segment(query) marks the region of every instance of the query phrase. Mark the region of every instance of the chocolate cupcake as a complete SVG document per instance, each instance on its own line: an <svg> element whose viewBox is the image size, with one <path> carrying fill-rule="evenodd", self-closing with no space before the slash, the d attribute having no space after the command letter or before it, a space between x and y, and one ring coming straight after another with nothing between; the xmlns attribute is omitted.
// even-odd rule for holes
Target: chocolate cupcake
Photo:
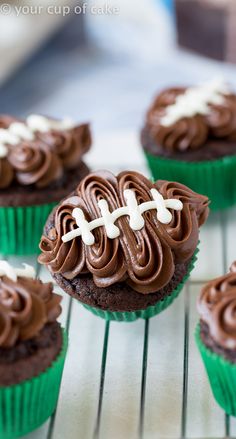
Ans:
<svg viewBox="0 0 236 439"><path fill-rule="evenodd" d="M108 319L132 321L140 317L145 318L153 316L167 307L178 295L194 264L199 236L199 228L205 221L208 215L208 199L192 191L182 184L164 181L151 182L143 176L135 172L123 172L115 176L106 170L86 176L73 194L65 199L56 207L46 223L45 233L41 240L40 247L42 252L39 258L39 262L46 265L56 281L67 293L76 298L90 310L101 317Z"/></svg>
<svg viewBox="0 0 236 439"><path fill-rule="evenodd" d="M22 269L15 269L5 261L0 261L0 437L7 438L19 437L30 432L40 426L54 411L57 403L67 346L67 337L56 320L61 312L61 297L53 293L52 283L44 283L35 278L34 268L27 265Z"/></svg>
<svg viewBox="0 0 236 439"><path fill-rule="evenodd" d="M228 207L236 203L236 182L235 178L236 166L236 97L222 81L216 80L204 85L192 88L179 87L166 89L157 96L147 113L146 122L141 134L141 141L147 161L154 178L166 178L181 182L189 186L194 190L208 196L211 201L211 209L219 209Z"/></svg>
<svg viewBox="0 0 236 439"><path fill-rule="evenodd" d="M14 254L32 254L38 252L38 244L46 220L55 204L73 190L77 184L90 171L82 159L83 154L91 147L91 136L88 124L75 125L68 119L59 121L36 115L31 115L23 122L9 116L0 116L0 253L5 255Z"/></svg>
<svg viewBox="0 0 236 439"><path fill-rule="evenodd" d="M214 397L220 406L230 415L236 416L236 263L233 263L229 273L210 282L204 287L198 301L198 310L200 314L200 321L196 331L196 340L207 372Z"/></svg>

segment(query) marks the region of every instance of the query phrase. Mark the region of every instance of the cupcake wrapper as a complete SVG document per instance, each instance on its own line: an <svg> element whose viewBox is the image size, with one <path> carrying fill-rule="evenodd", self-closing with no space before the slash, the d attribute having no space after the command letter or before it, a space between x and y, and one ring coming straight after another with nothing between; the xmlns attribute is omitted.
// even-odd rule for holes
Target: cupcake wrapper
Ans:
<svg viewBox="0 0 236 439"><path fill-rule="evenodd" d="M44 372L38 376L19 384L7 387L0 387L0 438L5 439L11 439L19 437L33 431L44 423L52 414L56 408L60 387L61 380L68 343L66 332L63 332L63 345L60 353L52 365Z"/></svg>
<svg viewBox="0 0 236 439"><path fill-rule="evenodd" d="M200 336L200 324L198 324L196 329L195 336L196 342L202 357L209 379L212 391L215 398L218 403L224 410L224 411L230 415L236 416L236 364L231 363L225 359L221 356L213 352L208 348L204 344Z"/></svg>
<svg viewBox="0 0 236 439"><path fill-rule="evenodd" d="M163 179L180 182L188 186L193 190L201 194L208 196L211 201L210 208L214 210L226 208L236 204L236 180L235 176L236 172L236 156L226 157L217 160L197 162L190 162L180 161L154 156L148 153L145 153L146 159L153 176L155 180L159 179Z"/></svg>
<svg viewBox="0 0 236 439"><path fill-rule="evenodd" d="M163 311L177 298L181 291L185 283L189 277L191 272L194 267L197 257L198 249L196 249L191 261L187 274L183 278L182 280L171 294L159 301L154 305L150 306L143 310L134 311L118 312L107 311L87 305L88 304L82 304L86 309L90 311L94 314L106 320L114 321L131 322L137 320L138 318L147 319L153 317Z"/></svg>
<svg viewBox="0 0 236 439"><path fill-rule="evenodd" d="M24 255L39 254L39 243L43 230L43 228L48 217L54 207L58 203L52 203L34 206L14 207L0 207L0 254L5 255Z"/></svg>

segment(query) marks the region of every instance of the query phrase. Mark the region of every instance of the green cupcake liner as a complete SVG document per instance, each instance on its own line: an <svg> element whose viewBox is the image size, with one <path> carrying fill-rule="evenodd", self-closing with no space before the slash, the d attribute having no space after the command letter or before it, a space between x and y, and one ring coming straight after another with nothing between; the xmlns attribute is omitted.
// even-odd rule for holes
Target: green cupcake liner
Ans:
<svg viewBox="0 0 236 439"><path fill-rule="evenodd" d="M147 319L153 317L163 311L177 298L181 291L185 283L189 277L191 272L195 265L197 259L198 247L193 256L186 275L183 278L176 288L172 293L156 303L154 306L150 306L143 310L134 311L116 312L104 310L90 306L86 304L81 303L85 308L97 316L102 318L106 320L112 321L131 322L137 320L138 318Z"/></svg>
<svg viewBox="0 0 236 439"><path fill-rule="evenodd" d="M197 162L190 162L174 160L155 156L146 152L145 153L146 159L152 174L155 180L159 179L163 179L180 182L188 186L193 190L201 194L208 196L211 201L210 208L213 210L223 209L236 204L236 156L228 156L217 160Z"/></svg>
<svg viewBox="0 0 236 439"><path fill-rule="evenodd" d="M196 329L195 336L196 342L202 357L207 373L210 383L213 395L218 403L224 410L228 415L236 416L236 364L232 363L221 356L215 353L205 346L201 339L200 332L200 324L198 324Z"/></svg>
<svg viewBox="0 0 236 439"><path fill-rule="evenodd" d="M57 203L50 203L48 204L19 207L0 207L0 254L5 255L30 255L39 253L39 243L45 223L50 213Z"/></svg>
<svg viewBox="0 0 236 439"><path fill-rule="evenodd" d="M44 372L38 376L19 384L7 387L0 387L0 438L5 439L13 439L28 434L43 424L54 412L57 403L68 342L66 332L63 330L63 343L62 350L52 365Z"/></svg>

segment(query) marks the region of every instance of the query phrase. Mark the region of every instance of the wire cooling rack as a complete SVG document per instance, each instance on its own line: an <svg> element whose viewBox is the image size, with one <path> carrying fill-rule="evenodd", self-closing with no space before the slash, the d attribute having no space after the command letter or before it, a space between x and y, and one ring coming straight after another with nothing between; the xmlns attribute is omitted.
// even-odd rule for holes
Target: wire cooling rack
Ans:
<svg viewBox="0 0 236 439"><path fill-rule="evenodd" d="M224 413L213 398L202 362L194 341L194 332L198 318L196 310L196 300L202 286L211 278L218 276L227 271L231 263L236 257L235 219L236 208L220 213L211 214L207 224L202 227L200 238L200 249L196 266L178 299L164 312L150 320L138 320L132 323L106 322L85 310L78 302L63 294L63 310L60 322L68 329L70 342L57 409L55 413L44 426L26 438L30 439L99 439L144 439L187 438L191 439L224 438L236 438L236 421ZM131 144L129 141L130 154L132 161L119 167L117 158L110 164L96 162L97 166L110 169L115 172L125 169L136 169L148 174L141 159L133 160ZM36 264L38 275L45 281L50 279L49 273L32 259L9 258L14 265L24 261ZM104 145L102 157L107 157ZM88 158L93 162L93 154ZM56 291L61 292L56 285Z"/></svg>

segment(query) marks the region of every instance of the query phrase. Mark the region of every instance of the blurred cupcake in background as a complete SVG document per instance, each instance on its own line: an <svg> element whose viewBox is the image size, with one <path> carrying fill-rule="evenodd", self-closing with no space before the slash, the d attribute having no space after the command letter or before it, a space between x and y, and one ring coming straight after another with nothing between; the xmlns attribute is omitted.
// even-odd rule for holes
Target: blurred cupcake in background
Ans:
<svg viewBox="0 0 236 439"><path fill-rule="evenodd" d="M14 268L5 261L0 261L0 437L8 439L25 435L43 424L54 411L57 403L67 347L67 337L57 320L61 312L61 296L54 294L51 283L44 283L35 277L34 268L25 264L25 268Z"/></svg>
<svg viewBox="0 0 236 439"><path fill-rule="evenodd" d="M144 127L141 134L141 141L146 158L154 179L165 178L186 184L192 189L209 197L212 209L219 209L231 206L236 203L236 96L222 80L216 79L205 84L191 88L181 87L174 87L166 89L157 96L148 111Z"/></svg>
<svg viewBox="0 0 236 439"><path fill-rule="evenodd" d="M225 62L231 62L236 63L235 27L235 20L236 4L235 0L172 0L175 5L175 10L177 30L177 40L180 47L210 58Z"/></svg>
<svg viewBox="0 0 236 439"><path fill-rule="evenodd" d="M211 281L204 287L198 301L198 309L200 316L200 322L197 327L196 334L196 341L199 349L207 372L214 397L220 406L230 415L236 416L236 263L234 262L229 273Z"/></svg>
<svg viewBox="0 0 236 439"><path fill-rule="evenodd" d="M131 171L125 171L115 176L111 172L102 171L86 176L72 195L63 200L54 210L48 219L40 244L41 252L39 262L47 266L55 280L68 294L77 299L89 310L96 315L105 319L130 322L139 318L149 318L161 312L168 307L179 294L195 263L199 236L199 229L208 218L208 198L198 194L181 184L165 181L152 182L141 174Z"/></svg>
<svg viewBox="0 0 236 439"><path fill-rule="evenodd" d="M0 119L0 253L5 255L14 254L32 254L38 252L38 245L44 224L51 210L60 199L72 191L80 180L90 171L82 159L83 155L87 152L91 144L91 136L89 124L76 125L70 119L58 120L52 119L38 115L31 115L23 122L12 117L2 115Z"/></svg>

